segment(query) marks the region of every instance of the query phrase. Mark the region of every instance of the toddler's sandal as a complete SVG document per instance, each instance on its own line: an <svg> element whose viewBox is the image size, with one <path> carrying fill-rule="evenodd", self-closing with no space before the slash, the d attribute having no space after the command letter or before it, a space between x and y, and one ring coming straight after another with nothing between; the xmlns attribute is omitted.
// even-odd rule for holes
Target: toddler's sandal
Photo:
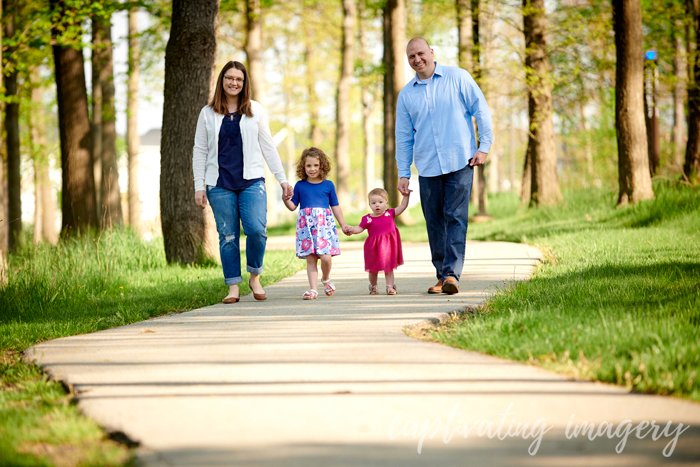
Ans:
<svg viewBox="0 0 700 467"><path fill-rule="evenodd" d="M387 285L386 287L386 291L387 295L397 295L397 287L394 283L394 285Z"/></svg>
<svg viewBox="0 0 700 467"><path fill-rule="evenodd" d="M302 298L305 300L309 300L316 299L318 295L318 292L312 288L304 293Z"/></svg>
<svg viewBox="0 0 700 467"><path fill-rule="evenodd" d="M377 285L374 285L370 284L369 287L369 295L376 295L378 294Z"/></svg>
<svg viewBox="0 0 700 467"><path fill-rule="evenodd" d="M335 285L334 284L330 282L330 279L326 281L321 282L325 285L324 290L324 291L327 296L331 296L335 293L336 289Z"/></svg>

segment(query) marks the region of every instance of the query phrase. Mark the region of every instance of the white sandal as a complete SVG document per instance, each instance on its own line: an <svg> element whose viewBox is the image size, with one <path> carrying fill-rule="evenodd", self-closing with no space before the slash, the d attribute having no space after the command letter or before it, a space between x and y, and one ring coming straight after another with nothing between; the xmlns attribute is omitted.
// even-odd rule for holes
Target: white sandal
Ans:
<svg viewBox="0 0 700 467"><path fill-rule="evenodd" d="M318 295L318 292L312 288L304 293L302 298L305 300L309 300L316 299Z"/></svg>
<svg viewBox="0 0 700 467"><path fill-rule="evenodd" d="M330 282L330 277L328 280L324 281L322 279L322 283L325 285L324 290L324 291L327 296L331 296L335 293L336 289L335 285L334 284Z"/></svg>
<svg viewBox="0 0 700 467"><path fill-rule="evenodd" d="M378 294L377 285L374 285L370 284L369 287L369 295L376 295Z"/></svg>

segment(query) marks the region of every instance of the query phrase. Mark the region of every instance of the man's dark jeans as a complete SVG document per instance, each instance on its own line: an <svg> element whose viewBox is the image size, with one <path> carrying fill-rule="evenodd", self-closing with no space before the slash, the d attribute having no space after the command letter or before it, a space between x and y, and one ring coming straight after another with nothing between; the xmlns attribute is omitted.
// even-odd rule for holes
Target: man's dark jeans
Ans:
<svg viewBox="0 0 700 467"><path fill-rule="evenodd" d="M474 168L469 165L458 171L434 177L419 177L421 204L426 223L433 264L439 281L453 276L459 283L464 261L466 237L468 225L468 210L472 187Z"/></svg>

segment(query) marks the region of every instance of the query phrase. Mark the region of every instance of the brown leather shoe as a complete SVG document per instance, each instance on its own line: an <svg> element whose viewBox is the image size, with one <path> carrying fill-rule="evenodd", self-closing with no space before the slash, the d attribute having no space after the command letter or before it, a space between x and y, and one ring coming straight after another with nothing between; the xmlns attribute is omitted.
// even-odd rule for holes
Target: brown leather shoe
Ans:
<svg viewBox="0 0 700 467"><path fill-rule="evenodd" d="M442 280L439 280L436 285L429 288L428 291L429 294L438 294L442 292L442 287L443 283Z"/></svg>
<svg viewBox="0 0 700 467"><path fill-rule="evenodd" d="M222 302L225 304L229 304L236 303L241 299L238 297L227 297L222 300Z"/></svg>
<svg viewBox="0 0 700 467"><path fill-rule="evenodd" d="M259 294L254 292L253 289L249 281L249 287L253 296L255 300L266 300L266 293L264 292Z"/></svg>
<svg viewBox="0 0 700 467"><path fill-rule="evenodd" d="M448 294L455 294L459 293L459 287L455 278L451 277L447 277L443 282L442 288L442 292Z"/></svg>

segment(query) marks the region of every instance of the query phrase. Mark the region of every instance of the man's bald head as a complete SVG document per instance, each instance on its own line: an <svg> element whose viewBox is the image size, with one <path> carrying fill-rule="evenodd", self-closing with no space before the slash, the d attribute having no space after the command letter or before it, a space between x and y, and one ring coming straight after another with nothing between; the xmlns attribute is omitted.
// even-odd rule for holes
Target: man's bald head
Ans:
<svg viewBox="0 0 700 467"><path fill-rule="evenodd" d="M407 49L413 44L421 43L421 44L426 46L430 50L430 46L427 40L422 37L414 37L408 42Z"/></svg>
<svg viewBox="0 0 700 467"><path fill-rule="evenodd" d="M420 79L426 79L432 76L435 66L433 52L428 43L423 37L415 37L410 40L407 46L406 53L409 64L414 71L416 71Z"/></svg>

